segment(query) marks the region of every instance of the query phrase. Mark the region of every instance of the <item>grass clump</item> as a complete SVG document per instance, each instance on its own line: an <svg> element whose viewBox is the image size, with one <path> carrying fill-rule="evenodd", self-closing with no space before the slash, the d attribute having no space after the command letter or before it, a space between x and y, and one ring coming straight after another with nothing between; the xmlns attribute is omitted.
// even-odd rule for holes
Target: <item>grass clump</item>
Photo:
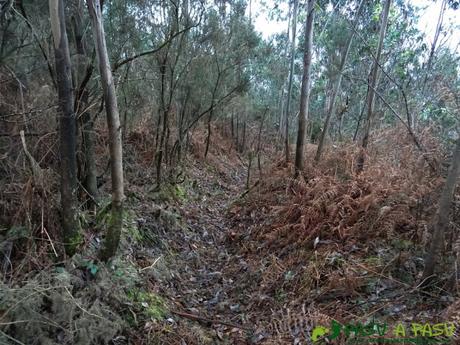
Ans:
<svg viewBox="0 0 460 345"><path fill-rule="evenodd" d="M143 319L151 319L157 321L163 320L167 316L168 310L166 303L162 297L152 292L148 292L144 290L135 288L137 289L132 289L127 292L127 298L133 303L136 313L141 315Z"/></svg>

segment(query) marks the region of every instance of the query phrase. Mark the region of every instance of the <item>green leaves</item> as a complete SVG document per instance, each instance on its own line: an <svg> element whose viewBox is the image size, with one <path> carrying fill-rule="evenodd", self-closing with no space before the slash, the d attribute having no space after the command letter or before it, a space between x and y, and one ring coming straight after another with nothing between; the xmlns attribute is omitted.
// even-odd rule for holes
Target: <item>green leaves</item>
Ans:
<svg viewBox="0 0 460 345"><path fill-rule="evenodd" d="M90 273L94 276L95 276L99 269L99 268L92 260L90 263L89 261L86 267Z"/></svg>
<svg viewBox="0 0 460 345"><path fill-rule="evenodd" d="M72 259L76 267L85 270L91 274L94 277L100 269L100 266L92 259L83 257L81 254L75 254ZM59 273L65 272L65 268L61 267L57 267L56 270Z"/></svg>

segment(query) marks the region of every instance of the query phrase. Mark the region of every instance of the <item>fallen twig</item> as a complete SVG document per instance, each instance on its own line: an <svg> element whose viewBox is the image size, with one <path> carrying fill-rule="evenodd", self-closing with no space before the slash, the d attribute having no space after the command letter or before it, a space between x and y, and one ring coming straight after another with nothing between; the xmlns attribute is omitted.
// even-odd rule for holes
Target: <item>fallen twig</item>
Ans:
<svg viewBox="0 0 460 345"><path fill-rule="evenodd" d="M149 266L142 268L139 270L141 272L145 270L153 268L160 259L161 259L162 255L161 255L156 259L155 259L153 263Z"/></svg>

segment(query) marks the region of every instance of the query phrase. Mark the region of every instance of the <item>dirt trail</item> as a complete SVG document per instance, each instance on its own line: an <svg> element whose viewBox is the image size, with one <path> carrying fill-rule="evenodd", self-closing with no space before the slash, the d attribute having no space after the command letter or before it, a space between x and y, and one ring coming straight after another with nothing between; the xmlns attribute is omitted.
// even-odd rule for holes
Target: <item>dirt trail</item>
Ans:
<svg viewBox="0 0 460 345"><path fill-rule="evenodd" d="M190 200L186 201L181 211L187 230L176 234L172 244L177 255L169 266L171 274L167 281L167 288L163 288L162 293L175 303L174 311L190 315L186 316L175 314L173 319L178 333L167 340L173 343L179 339L177 334L182 334L181 340L188 344L224 343L231 344L248 344L253 332L243 328L253 329L254 325L248 314L248 306L251 301L251 291L256 282L256 276L252 277L248 264L242 257L236 254L228 237L230 226L228 216L228 207L244 192L245 174L244 169L234 167L226 173L211 172L201 167L194 169L194 187L188 192ZM203 319L213 320L210 322Z"/></svg>

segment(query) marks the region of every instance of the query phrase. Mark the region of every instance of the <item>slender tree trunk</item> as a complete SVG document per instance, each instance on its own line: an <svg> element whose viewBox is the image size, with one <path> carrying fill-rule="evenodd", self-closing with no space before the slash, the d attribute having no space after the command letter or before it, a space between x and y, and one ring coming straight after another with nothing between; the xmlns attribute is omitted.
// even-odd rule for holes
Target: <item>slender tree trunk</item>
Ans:
<svg viewBox="0 0 460 345"><path fill-rule="evenodd" d="M242 136L241 152L244 152L246 148L246 118L245 118L243 123Z"/></svg>
<svg viewBox="0 0 460 345"><path fill-rule="evenodd" d="M208 116L207 129L207 133L206 144L205 153L204 157L206 158L209 150L209 148L211 137L211 123L213 118L214 108L214 102L220 82L221 78L221 73L219 65L217 58L216 59L216 64L218 73L215 85L212 94L211 104L209 118Z"/></svg>
<svg viewBox="0 0 460 345"><path fill-rule="evenodd" d="M348 104L346 104L339 113L338 116L339 121L338 126L337 135L338 133L338 139L341 143L343 140L343 132L342 134L343 124L344 115L348 110Z"/></svg>
<svg viewBox="0 0 460 345"><path fill-rule="evenodd" d="M295 178L302 172L304 164L304 147L306 122L308 118L309 109L310 88L311 78L310 74L311 68L312 51L313 43L314 13L314 8L316 0L308 0L307 7L307 18L305 28L305 49L303 61L303 71L300 101L300 112L298 120L298 129L295 159Z"/></svg>
<svg viewBox="0 0 460 345"><path fill-rule="evenodd" d="M458 139L456 145L453 155L452 161L444 187L440 199L437 212L434 219L432 239L425 260L425 267L423 275L423 278L427 280L434 275L438 264L438 258L444 243L444 234L449 225L449 217L458 176L460 172L460 139Z"/></svg>
<svg viewBox="0 0 460 345"><path fill-rule="evenodd" d="M170 129L170 117L169 115L166 119L166 130L164 144L164 161L167 163L165 164L170 164L170 158L168 154L169 153ZM170 109L170 105L169 104L168 109Z"/></svg>
<svg viewBox="0 0 460 345"><path fill-rule="evenodd" d="M437 23L435 33L431 47L425 70L425 77L423 83L422 90L424 91L428 79L432 64L436 48L440 33L441 33L444 16L444 14L447 4L447 0L442 0L440 12L439 14Z"/></svg>
<svg viewBox="0 0 460 345"><path fill-rule="evenodd" d="M106 261L116 254L121 234L123 222L123 205L124 197L123 174L122 149L122 137L120 121L115 89L107 50L100 3L98 0L87 0L98 59L105 102L106 111L109 135L109 145L111 165L112 197L112 210L111 221L105 241L104 247L101 253L101 259Z"/></svg>
<svg viewBox="0 0 460 345"><path fill-rule="evenodd" d="M265 120L267 114L269 110L269 108L266 108L262 117L258 133L257 140L257 152L256 150L257 159L259 174L259 176L260 180L262 176L261 161L260 155L261 147L261 139L263 127Z"/></svg>
<svg viewBox="0 0 460 345"><path fill-rule="evenodd" d="M93 70L92 58L87 55L86 43L84 38L83 15L83 11L84 5L83 0L78 0L77 7L73 22L76 51L80 58L76 71L77 79L76 87L78 91L75 103L75 110L77 114L81 111L82 148L84 160L84 172L82 182L83 187L88 195L87 202L87 206L96 205L98 192L97 185L97 171L94 150L95 146L94 125L89 111L85 109L88 105L89 94L86 81L91 77Z"/></svg>
<svg viewBox="0 0 460 345"><path fill-rule="evenodd" d="M280 113L279 132L280 139L284 138L283 137L284 126L285 116L285 107L286 87L287 77L283 81L282 87L280 91L280 110L279 108ZM289 2L288 17L287 28L286 33L287 43L284 48L283 68L287 62L289 49L289 39L291 24L291 19L292 15L291 10L291 5Z"/></svg>
<svg viewBox="0 0 460 345"><path fill-rule="evenodd" d="M177 159L178 163L180 163L182 159L182 149L184 141L184 127L186 115L187 106L190 95L190 90L191 89L187 88L185 99L182 105L180 113L179 123L178 130L177 149Z"/></svg>
<svg viewBox="0 0 460 345"><path fill-rule="evenodd" d="M87 199L88 206L97 204L98 199L97 176L97 170L94 150L95 148L94 122L92 121L90 113L85 110L81 116L82 120L82 129L83 145L82 145L84 157L84 168L85 166L84 174L83 185L88 196L88 201ZM87 93L81 97L83 102L87 102Z"/></svg>
<svg viewBox="0 0 460 345"><path fill-rule="evenodd" d="M327 134L331 118L335 110L335 105L337 96L340 90L343 72L350 49L355 32L355 29L358 23L359 16L362 6L363 2L362 0L356 13L353 25L353 28L347 42L344 50L342 53L341 59L338 71L337 79L334 86L331 98L329 103L326 117L324 123L315 157L315 161L319 163L324 147L325 141Z"/></svg>
<svg viewBox="0 0 460 345"><path fill-rule="evenodd" d="M234 112L232 109L231 116L231 137L233 141L234 135Z"/></svg>
<svg viewBox="0 0 460 345"><path fill-rule="evenodd" d="M60 160L61 180L60 178L61 207L63 236L66 252L70 255L74 254L77 246L81 241L80 226L78 216L77 189L76 139L76 120L74 110L74 98L71 74L71 65L69 49L65 23L64 0L49 0L49 5L51 24L54 42L55 61L59 106Z"/></svg>
<svg viewBox="0 0 460 345"><path fill-rule="evenodd" d="M125 88L122 89L123 93L124 109L123 115L123 119L121 123L122 127L122 137L126 137L128 132L128 108L129 110L128 102L128 98L126 94ZM127 81L130 74L130 70L131 64L128 64L126 68L123 84ZM131 121L133 117L134 116L131 116Z"/></svg>
<svg viewBox="0 0 460 345"><path fill-rule="evenodd" d="M278 109L279 113L279 118L278 135L281 140L283 136L284 114L284 85L282 85L282 89L279 92L279 105Z"/></svg>
<svg viewBox="0 0 460 345"><path fill-rule="evenodd" d="M296 30L297 20L298 4L298 0L294 0L294 6L292 18L292 38L291 47L290 66L288 88L288 92L286 104L285 123L285 161L288 162L290 158L289 139L289 117L291 102L292 85L293 81L294 66L296 46Z"/></svg>
<svg viewBox="0 0 460 345"><path fill-rule="evenodd" d="M361 145L362 149L357 160L357 171L358 173L362 172L364 168L365 156L365 151L368 146L370 133L374 110L375 102L375 90L377 86L378 82L379 73L379 63L383 46L383 42L385 37L388 21L388 17L391 4L391 0L386 0L381 16L381 24L379 36L379 40L375 59L373 63L370 78L370 88L368 93L367 104L367 115L364 130L364 134Z"/></svg>
<svg viewBox="0 0 460 345"><path fill-rule="evenodd" d="M158 116L156 122L156 130L154 142L155 142L154 149L155 154L157 154L158 150L160 134L161 121L162 117L162 110L158 111Z"/></svg>
<svg viewBox="0 0 460 345"><path fill-rule="evenodd" d="M236 150L238 151L240 150L239 141L240 122L239 119L239 114L237 111L236 118L236 137L235 135Z"/></svg>
<svg viewBox="0 0 460 345"><path fill-rule="evenodd" d="M213 116L213 108L210 112L207 123L207 131L206 144L204 157L206 158L208 154L209 150L211 137L212 127L211 125Z"/></svg>
<svg viewBox="0 0 460 345"><path fill-rule="evenodd" d="M250 186L250 180L251 174L250 176L252 166L253 156L253 152L251 151L248 156L248 168L246 182L246 189L249 190Z"/></svg>
<svg viewBox="0 0 460 345"><path fill-rule="evenodd" d="M160 64L161 84L160 109L160 113L158 121L157 136L156 152L155 156L156 170L156 189L159 190L161 186L161 170L163 158L163 150L164 142L166 131L166 121L167 123L169 109L166 108L165 96L166 86L166 65L168 56L166 55L159 60ZM161 136L160 133L160 126L161 128Z"/></svg>
<svg viewBox="0 0 460 345"><path fill-rule="evenodd" d="M367 89L366 95L363 101L363 105L362 105L360 113L358 119L357 123L353 137L353 142L356 142L358 135L358 134L362 119L364 115L364 109L365 111L367 96L368 98L369 86Z"/></svg>

